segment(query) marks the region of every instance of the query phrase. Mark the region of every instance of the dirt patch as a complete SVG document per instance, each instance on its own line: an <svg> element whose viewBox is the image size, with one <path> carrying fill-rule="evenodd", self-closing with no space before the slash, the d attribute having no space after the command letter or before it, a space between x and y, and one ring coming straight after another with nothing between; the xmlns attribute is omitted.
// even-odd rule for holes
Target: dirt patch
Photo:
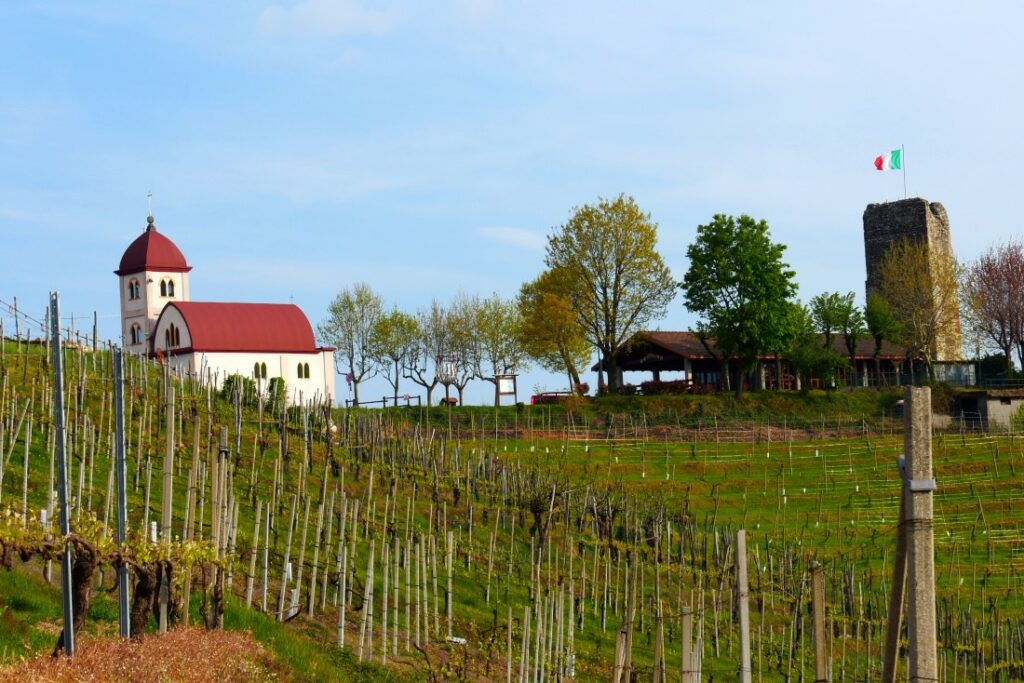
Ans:
<svg viewBox="0 0 1024 683"><path fill-rule="evenodd" d="M42 655L27 659L0 670L0 683L61 683L86 680L98 683L168 681L187 683L252 683L285 680L284 671L275 658L246 632L209 631L193 628L182 628L161 636L149 636L139 641L110 637L82 640L72 658Z"/></svg>

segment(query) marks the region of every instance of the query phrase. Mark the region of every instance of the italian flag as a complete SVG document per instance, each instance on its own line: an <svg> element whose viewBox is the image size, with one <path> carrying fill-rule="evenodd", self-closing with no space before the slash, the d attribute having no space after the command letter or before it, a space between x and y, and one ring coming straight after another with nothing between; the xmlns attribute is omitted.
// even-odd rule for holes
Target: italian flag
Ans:
<svg viewBox="0 0 1024 683"><path fill-rule="evenodd" d="M874 161L875 168L880 171L885 170L900 170L902 166L901 150L897 149L879 156Z"/></svg>

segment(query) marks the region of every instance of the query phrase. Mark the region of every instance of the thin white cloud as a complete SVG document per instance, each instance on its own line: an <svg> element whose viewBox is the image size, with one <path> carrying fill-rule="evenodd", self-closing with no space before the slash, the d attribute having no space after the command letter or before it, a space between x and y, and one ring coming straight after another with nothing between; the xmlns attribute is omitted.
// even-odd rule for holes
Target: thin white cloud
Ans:
<svg viewBox="0 0 1024 683"><path fill-rule="evenodd" d="M542 251L546 243L545 236L532 231L511 227L487 227L478 229L477 234L501 243L533 251Z"/></svg>
<svg viewBox="0 0 1024 683"><path fill-rule="evenodd" d="M265 30L272 32L293 34L331 36L361 34L371 34L378 35L386 33L392 29L397 21L398 15L394 9L373 9L365 6L361 0L305 0L287 8L277 5L272 5L264 9L259 18L260 26Z"/></svg>

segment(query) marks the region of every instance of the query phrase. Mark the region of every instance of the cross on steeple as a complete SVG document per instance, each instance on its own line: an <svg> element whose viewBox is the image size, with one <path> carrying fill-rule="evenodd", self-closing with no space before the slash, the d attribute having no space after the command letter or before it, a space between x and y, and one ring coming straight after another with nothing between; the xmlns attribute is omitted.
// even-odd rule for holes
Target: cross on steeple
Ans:
<svg viewBox="0 0 1024 683"><path fill-rule="evenodd" d="M152 217L152 198L153 194L150 190L147 194L147 215Z"/></svg>

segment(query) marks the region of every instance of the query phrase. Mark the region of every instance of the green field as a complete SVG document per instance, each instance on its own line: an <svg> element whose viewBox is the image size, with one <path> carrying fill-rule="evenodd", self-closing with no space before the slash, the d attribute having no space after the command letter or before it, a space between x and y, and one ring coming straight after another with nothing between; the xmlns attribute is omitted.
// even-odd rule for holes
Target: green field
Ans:
<svg viewBox="0 0 1024 683"><path fill-rule="evenodd" d="M702 652L702 680L735 680L739 663L739 634L735 616L735 531L747 529L754 680L814 680L808 567L822 562L826 579L832 680L877 680L896 536L900 480L895 461L903 442L895 423L836 413L820 421L810 417L827 398L816 397L794 417L769 411L747 419L709 415L665 432L670 419L619 413L609 422L552 419L550 409L527 407L509 416L480 408L447 434L447 411L336 411L333 444L321 414L289 410L285 453L277 416L244 406L238 454L232 404L184 381L171 380L177 387L173 514L175 532L183 529L194 436L198 424L203 505L191 524L207 539L211 531L211 476L220 424L229 428L238 537L224 561L233 574L225 625L250 629L294 669L296 681L393 676L423 680L505 680L510 627L513 676L520 675L525 613L530 612L529 666L550 681L573 668L578 680L609 680L631 588L636 590L631 659L640 681L652 676L660 631L669 681L680 679L682 607L692 607L694 647ZM940 656L946 680L1017 680L1021 667L1023 442L1010 435L937 433L933 445L936 472L935 525ZM74 517L107 519L111 453L108 355L68 352L69 440ZM159 370L133 361L129 371L128 466L131 528L161 517L161 480L166 437ZM38 510L47 503L50 466L46 377L39 348L6 346L2 367L6 433L14 434L27 398L33 395L28 494L30 528L39 535ZM11 553L12 572L0 571L0 658L51 650L60 618L55 590L41 585L39 553L26 563ZM302 571L301 605L303 609L315 570L317 595L312 617L304 610L285 624L244 606L257 506L274 511L268 556L268 613L278 608L293 496L297 500L288 590ZM0 537L9 546L36 544L20 534L24 427L8 445L0 507L8 509ZM344 651L337 650L338 539L343 509L348 588ZM99 590L84 636L116 626L116 608ZM365 583L372 546L374 623L363 628ZM200 563L175 570L194 579L190 618L199 621ZM388 652L382 648L385 545L389 553ZM429 602L421 607L420 648L416 648L416 592L406 583L406 567ZM451 633L467 643L447 641L448 538L451 542ZM265 538L261 531L254 584L259 605ZM396 633L394 591L396 546L399 593ZM145 509L147 471L151 482L149 511Z"/></svg>

